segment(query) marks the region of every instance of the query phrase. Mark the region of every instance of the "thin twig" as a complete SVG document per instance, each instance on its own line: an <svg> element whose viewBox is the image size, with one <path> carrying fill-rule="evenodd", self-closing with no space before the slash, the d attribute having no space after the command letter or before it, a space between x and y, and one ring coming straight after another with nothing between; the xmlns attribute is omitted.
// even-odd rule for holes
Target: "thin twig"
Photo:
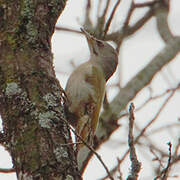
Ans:
<svg viewBox="0 0 180 180"><path fill-rule="evenodd" d="M62 117L59 118L62 119L64 123L68 126L78 139L80 139L85 146L92 152L94 153L97 158L101 163L105 169L107 173L109 178L112 180L113 180L115 179L111 176L110 172L105 164L102 159L100 155L94 150L92 146L91 146L85 141L83 139L78 133L74 130L66 119ZM55 112L58 114L58 112L54 111Z"/></svg>
<svg viewBox="0 0 180 180"><path fill-rule="evenodd" d="M166 168L162 171L164 171L164 176L163 174L162 180L166 180L168 175L168 172L170 168L171 159L172 155L171 157L172 151L172 145L170 141L169 143L167 143L169 147L169 155L168 162Z"/></svg>
<svg viewBox="0 0 180 180"><path fill-rule="evenodd" d="M105 6L102 16L105 20L105 17L107 13L109 6L109 5L111 1L109 0L106 2L106 8Z"/></svg>
<svg viewBox="0 0 180 180"><path fill-rule="evenodd" d="M175 93L180 87L180 85L179 85L175 88L174 88L168 98L166 99L161 107L153 119L145 126L141 132L136 138L134 142L136 144L138 141L144 134L148 127L152 125L152 124L157 118L165 107L169 101L173 96ZM129 150L127 150L123 156L119 161L119 167L121 163L122 163L129 153ZM114 167L113 169L114 169L118 167Z"/></svg>
<svg viewBox="0 0 180 180"><path fill-rule="evenodd" d="M117 44L117 48L116 49L118 53L119 53L123 38L126 36L126 33L129 25L130 19L132 15L135 8L134 3L132 0L129 11L128 12L127 16L124 22L124 24L121 31L122 31L123 35L122 38L119 39Z"/></svg>
<svg viewBox="0 0 180 180"><path fill-rule="evenodd" d="M162 93L158 95L154 96L149 95L151 96L146 100L144 101L142 105L141 105L137 108L136 108L135 112L137 112L141 110L143 108L149 103L160 98L161 98L171 92L174 91L174 87L173 89L168 89ZM123 115L122 113L120 117L119 115L119 119L124 117L129 115L127 114L129 113L124 113Z"/></svg>
<svg viewBox="0 0 180 180"><path fill-rule="evenodd" d="M109 1L106 1L106 4L103 12L101 16L98 15L97 24L96 29L95 27L97 36L102 38L103 36L103 32L102 34L103 31L104 25L105 27L106 17L108 10L111 0L107 0ZM100 9L98 9L98 12L100 12Z"/></svg>
<svg viewBox="0 0 180 180"><path fill-rule="evenodd" d="M118 165L117 169L118 167L119 176L119 180L124 180L122 179L123 175L120 168L120 161L118 157Z"/></svg>
<svg viewBox="0 0 180 180"><path fill-rule="evenodd" d="M160 0L154 0L156 1L142 3L135 3L135 7L138 8L151 7L152 6Z"/></svg>
<svg viewBox="0 0 180 180"><path fill-rule="evenodd" d="M155 116L142 130L140 134L136 137L135 142L137 142L142 135L143 137L144 132L145 134L146 129L148 129L148 127L152 125L152 124L159 116L162 111L173 96L178 88L179 88L179 84L172 92L164 102L162 106L161 106L159 110Z"/></svg>
<svg viewBox="0 0 180 180"><path fill-rule="evenodd" d="M93 28L92 23L90 18L91 4L91 0L87 0L86 10L85 15L85 19L84 26L86 30L87 28L90 32Z"/></svg>
<svg viewBox="0 0 180 180"><path fill-rule="evenodd" d="M148 126L149 128L158 117L162 111L168 103L180 86L179 84L172 92L164 102L163 104L153 119L144 127L140 133L135 139L134 143L136 144L142 136L143 136L145 132L148 128ZM124 158L125 159L129 152L129 151L128 149L120 160L120 165L123 160L124 162Z"/></svg>
<svg viewBox="0 0 180 180"><path fill-rule="evenodd" d="M68 125L76 136L82 141L85 146L93 152L101 163L105 169L108 175L111 180L115 180L114 179L111 175L107 167L103 161L100 155L87 143L86 144L86 140L85 142L82 137L73 129L65 119L62 119L66 121L66 125L67 123Z"/></svg>
<svg viewBox="0 0 180 180"><path fill-rule="evenodd" d="M124 32L128 26L133 12L135 8L134 3L132 0L130 7L130 9L129 10L126 18L123 26L123 27Z"/></svg>
<svg viewBox="0 0 180 180"><path fill-rule="evenodd" d="M159 133L159 132L167 129L176 128L180 128L180 124L178 123L173 123L175 124L170 124L163 126L160 127L149 132L146 136L149 136L153 134Z"/></svg>
<svg viewBox="0 0 180 180"><path fill-rule="evenodd" d="M156 157L151 160L154 161L158 161L160 165L161 169L163 166L162 161L154 151L155 150L151 147L153 146L150 146L150 152Z"/></svg>
<svg viewBox="0 0 180 180"><path fill-rule="evenodd" d="M0 173L14 173L15 171L15 169L13 168L5 169L7 168L0 168Z"/></svg>
<svg viewBox="0 0 180 180"><path fill-rule="evenodd" d="M160 94L155 96L151 96L150 94L150 96L141 106L136 109L136 112L140 110L144 107L149 103L152 101L156 100L160 98L161 98L169 93L175 89L167 89L166 91Z"/></svg>
<svg viewBox="0 0 180 180"><path fill-rule="evenodd" d="M60 31L64 31L74 33L82 34L82 32L81 31L70 28L62 27L57 26L56 25L55 30Z"/></svg>
<svg viewBox="0 0 180 180"><path fill-rule="evenodd" d="M103 35L104 37L106 35L108 31L113 18L117 8L119 5L121 1L122 0L118 0L115 5L109 18L106 24Z"/></svg>
<svg viewBox="0 0 180 180"><path fill-rule="evenodd" d="M169 8L170 1L160 0L154 8L155 15L157 24L157 29L159 33L160 36L165 43L167 43L175 38L172 33L169 27L168 20L169 11L170 7Z"/></svg>
<svg viewBox="0 0 180 180"><path fill-rule="evenodd" d="M129 129L128 140L130 156L131 164L131 170L130 174L127 179L128 180L137 180L139 172L140 172L141 167L141 163L138 161L135 148L134 143L133 129L135 117L134 116L134 108L135 108L133 103L130 104L129 113Z"/></svg>
<svg viewBox="0 0 180 180"><path fill-rule="evenodd" d="M137 31L141 29L141 28L147 21L151 19L152 16L153 18L154 13L153 9L151 9L147 11L142 18L141 18L131 26L128 26L126 30L126 34L124 35L129 36L133 34Z"/></svg>
<svg viewBox="0 0 180 180"><path fill-rule="evenodd" d="M168 171L169 171L171 165L172 151L172 146L171 142L169 142L167 143L169 147L169 151L168 160L166 168L165 168L161 171L160 175L159 175L153 179L155 180L159 179L159 178L163 180L167 180L168 175Z"/></svg>

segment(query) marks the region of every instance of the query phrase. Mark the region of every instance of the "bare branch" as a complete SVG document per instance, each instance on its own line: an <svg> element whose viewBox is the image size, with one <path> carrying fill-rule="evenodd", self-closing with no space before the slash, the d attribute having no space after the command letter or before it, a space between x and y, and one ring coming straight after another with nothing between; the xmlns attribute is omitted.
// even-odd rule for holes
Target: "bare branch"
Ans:
<svg viewBox="0 0 180 180"><path fill-rule="evenodd" d="M122 0L118 0L115 5L109 18L106 24L103 35L104 37L106 35L108 31L113 18L117 8L119 5L121 1Z"/></svg>
<svg viewBox="0 0 180 180"><path fill-rule="evenodd" d="M75 135L78 139L80 139L83 144L91 151L91 153L95 154L95 155L97 158L101 163L105 169L107 173L109 178L112 180L113 180L115 179L111 176L110 172L105 164L102 159L100 155L95 151L91 145L90 145L85 141L83 139L72 127L66 119L62 117L59 118L62 119L71 130ZM73 143L69 144L69 145L73 145L71 144ZM56 112L58 114L55 110L54 112ZM64 147L64 144L63 145Z"/></svg>
<svg viewBox="0 0 180 180"><path fill-rule="evenodd" d="M118 168L118 165L116 165L115 168L111 169L110 173L113 175L117 172ZM99 179L100 180L107 180L108 176L108 175L105 176Z"/></svg>
<svg viewBox="0 0 180 180"><path fill-rule="evenodd" d="M151 7L155 5L155 3L156 3L160 0L155 0L151 2L140 3L136 3L135 6L137 8Z"/></svg>
<svg viewBox="0 0 180 180"><path fill-rule="evenodd" d="M12 173L16 172L14 168L7 169L5 168L0 168L0 173Z"/></svg>
<svg viewBox="0 0 180 180"><path fill-rule="evenodd" d="M135 25L130 26L129 23L131 17L133 12L137 7L136 4L135 4L132 2L126 18L123 26L119 31L109 34L106 35L105 40L111 40L115 42L117 45L118 43L118 47L119 49L123 39L133 34L141 28L154 14L154 10L152 8L146 12L147 13L134 24Z"/></svg>
<svg viewBox="0 0 180 180"><path fill-rule="evenodd" d="M171 32L169 28L168 21L169 5L169 0L165 1L167 0L162 0L157 3L156 2L156 6L154 6L155 14L157 22L157 25L158 31L161 37L164 41L164 42L168 43L168 41L172 40L174 37Z"/></svg>
<svg viewBox="0 0 180 180"><path fill-rule="evenodd" d="M109 5L111 1L109 0L107 2L106 0L106 5L104 10L101 16L99 16L97 22L96 33L98 37L103 37L103 34L102 34L106 19L106 16L108 11ZM102 2L103 1L99 2L99 7L101 2L102 4ZM99 11L100 6L98 9Z"/></svg>
<svg viewBox="0 0 180 180"><path fill-rule="evenodd" d="M153 147L152 149L152 145L150 148L150 152L156 157L151 160L154 161L158 161L160 166L159 166L158 170L160 167L163 167L162 161L161 160L156 153L155 154Z"/></svg>
<svg viewBox="0 0 180 180"><path fill-rule="evenodd" d="M180 86L179 85L174 89L175 90L171 92L171 93L164 102L159 110L156 114L154 118L143 128L141 132L136 138L135 142L137 142L139 139L145 132L148 128L149 127L153 124L153 123L159 116L162 111L168 103L170 100L174 95L177 90L177 88L178 90Z"/></svg>
<svg viewBox="0 0 180 180"><path fill-rule="evenodd" d="M130 174L127 179L128 180L137 180L138 176L138 174L140 171L141 167L141 163L138 161L135 149L134 142L133 132L134 120L135 120L134 115L134 108L135 108L133 103L131 103L129 110L129 131L128 140L130 156L131 164L131 170Z"/></svg>
<svg viewBox="0 0 180 180"><path fill-rule="evenodd" d="M151 19L151 18L154 14L154 12L151 8L150 10L148 10L144 16L137 21L134 25L130 26L126 29L127 33L126 31L126 36L129 36L133 34L141 28L147 21Z"/></svg>
<svg viewBox="0 0 180 180"><path fill-rule="evenodd" d="M150 97L146 100L145 101L142 105L137 108L136 107L136 112L140 110L145 106L152 101L156 100L166 95L175 89L167 89L166 91L158 95L154 96L153 97L150 93Z"/></svg>
<svg viewBox="0 0 180 180"><path fill-rule="evenodd" d="M132 0L131 5L126 18L123 26L123 32L125 33L126 30L128 26L132 15L135 8L134 2Z"/></svg>
<svg viewBox="0 0 180 180"><path fill-rule="evenodd" d="M85 19L84 26L86 30L87 28L90 32L93 28L93 27L90 17L91 4L91 0L87 0L87 2L85 14Z"/></svg>
<svg viewBox="0 0 180 180"><path fill-rule="evenodd" d="M105 20L105 16L106 16L108 11L109 5L111 1L109 0L107 0L106 5L106 6L101 17L103 17L104 21Z"/></svg>
<svg viewBox="0 0 180 180"><path fill-rule="evenodd" d="M126 86L123 88L121 90L118 94L110 104L108 109L102 113L101 118L106 122L113 119L113 120L117 120L117 116L118 118L120 116L120 112L125 108L129 101L131 101L142 88L149 84L157 72L159 72L162 68L164 66L168 63L179 53L180 49L180 37L178 37L172 41L168 41L170 42L154 57L150 63L133 78L132 78L130 82L128 82Z"/></svg>
<svg viewBox="0 0 180 180"><path fill-rule="evenodd" d="M119 117L121 117L122 112L126 107L129 101L130 101L135 97L138 92L151 82L156 73L160 71L162 67L171 61L177 55L180 50L180 37L173 37L168 26L167 20L169 4L167 7L164 0L156 0L154 1L145 3L137 4L132 3L123 27L122 29L117 32L107 34L109 28L113 18L110 17L115 15L114 14L116 10L115 6L112 12L105 27L104 31L106 35L105 40L112 40L117 44L122 41L127 37L133 34L139 30L151 17L155 15L157 20L157 24L160 35L166 43L164 48L156 55L148 65L133 78L127 84L119 93L110 104L107 105L102 114L99 128L97 132L97 141L94 147L95 149L99 147L99 145L108 140L109 137L118 127L117 121ZM130 26L129 23L130 19L135 8L141 8L144 7L148 7L149 9L144 16L139 19L136 23ZM104 27L105 19L108 9L110 1L107 1L104 11L101 17L99 17L97 24L98 28L98 23L102 26L99 30L96 29L97 32L102 31L102 27ZM138 137L136 138L134 143L138 143L138 139L143 136L147 128L149 128L151 125L159 115L164 107L162 107L156 115L154 120L148 123L146 127L142 130ZM87 147L88 151L85 160L87 165L90 158L94 152ZM170 91L160 95L156 97L150 97L145 103L145 104L152 100L158 98L162 95L169 93L174 93ZM88 0L86 13L90 13L91 1ZM117 166L111 170L113 172L117 171ZM124 158L128 155L129 151L125 154ZM104 22L101 20L101 23L99 18L103 18ZM119 164L123 161L122 157ZM120 0L115 3L117 4ZM168 101L164 104L165 106ZM87 166L85 164L84 168ZM112 126L109 124L113 124ZM111 126L111 128L108 127Z"/></svg>
<svg viewBox="0 0 180 180"><path fill-rule="evenodd" d="M75 30L71 28L61 27L56 26L55 29L58 31L64 31L74 33L82 34L82 32L78 30Z"/></svg>
<svg viewBox="0 0 180 180"><path fill-rule="evenodd" d="M175 123L173 124L169 124L165 126L160 127L151 131L146 135L149 136L153 134L158 133L161 131L172 128L180 128L180 124L179 123Z"/></svg>
<svg viewBox="0 0 180 180"><path fill-rule="evenodd" d="M96 132L96 135L97 139L95 145L94 143L94 148L96 149L104 142L108 140L110 136L119 126L117 123L118 118L120 117L122 112L125 108L129 101L131 101L136 96L138 92L151 82L151 81L157 72L158 72L177 55L180 50L180 37L177 37L177 38L172 41L171 41L161 50L159 54L157 54L147 66L142 70L129 82L127 84L123 89L122 87L120 91L118 94L109 105L108 108L103 111L101 115L98 128ZM86 159L86 164L84 164L83 168L84 170L86 166L91 157L92 157L93 153L89 151L85 155L84 159ZM126 152L121 160L123 161L128 154L130 152ZM141 135L143 135L146 129L142 133ZM134 141L138 142L137 141L140 137Z"/></svg>
<svg viewBox="0 0 180 180"><path fill-rule="evenodd" d="M172 150L172 146L171 142L168 143L169 149L169 156L167 166L163 171L163 175L164 174L162 178L162 180L166 180L168 175L168 172L170 168L171 158Z"/></svg>
<svg viewBox="0 0 180 180"><path fill-rule="evenodd" d="M175 88L174 89L164 102L163 104L153 119L142 129L139 135L135 138L134 143L135 145L139 140L142 136L143 136L145 132L148 128L149 127L150 127L160 114L170 100L178 89L179 89L179 86L178 86ZM120 160L119 158L119 167L120 165L125 159L129 153L129 150L127 150L124 154ZM117 169L117 167L112 168L115 169Z"/></svg>
<svg viewBox="0 0 180 180"><path fill-rule="evenodd" d="M153 179L155 179L155 180L159 179L159 178L163 180L167 180L168 174L168 172L170 168L172 155L172 148L171 150L172 146L171 142L170 142L168 143L167 143L169 147L169 151L168 162L166 168L165 168L161 171L160 175L159 175Z"/></svg>

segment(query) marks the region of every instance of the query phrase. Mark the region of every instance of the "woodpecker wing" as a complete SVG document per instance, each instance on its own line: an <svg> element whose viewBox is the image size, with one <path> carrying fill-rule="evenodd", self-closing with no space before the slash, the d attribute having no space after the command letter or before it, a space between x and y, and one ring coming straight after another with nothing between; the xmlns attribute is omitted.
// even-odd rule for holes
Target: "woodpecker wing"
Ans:
<svg viewBox="0 0 180 180"><path fill-rule="evenodd" d="M75 114L79 119L83 117L84 116L88 117L91 125L90 125L93 132L94 134L96 129L98 121L101 105L104 97L105 85L105 80L104 75L101 68L95 64L93 64L91 60L79 66L71 75L67 83L66 88L66 93L68 98L70 102L69 109L70 112ZM81 127L81 124L77 125ZM79 123L82 123L79 121L78 119Z"/></svg>
<svg viewBox="0 0 180 180"><path fill-rule="evenodd" d="M99 115L103 99L104 99L105 85L105 80L104 75L100 67L92 65L92 72L91 74L87 74L85 81L88 83L86 84L90 84L92 89L93 89L93 93L91 94L89 94L89 102L91 102L92 103L87 103L86 108L86 113L90 116L91 120L92 118L91 125L93 129L95 134L95 131L98 124Z"/></svg>

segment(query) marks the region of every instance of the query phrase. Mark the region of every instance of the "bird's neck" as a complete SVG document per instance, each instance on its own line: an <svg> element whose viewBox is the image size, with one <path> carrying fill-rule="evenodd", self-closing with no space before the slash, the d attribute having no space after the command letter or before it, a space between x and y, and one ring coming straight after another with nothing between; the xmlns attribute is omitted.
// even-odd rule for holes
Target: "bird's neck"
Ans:
<svg viewBox="0 0 180 180"><path fill-rule="evenodd" d="M97 57L99 58L95 57L97 58L93 58L94 62L101 68L104 74L106 82L107 80L108 82L108 79L112 76L116 69L118 61L117 63L117 59L116 59L109 57Z"/></svg>

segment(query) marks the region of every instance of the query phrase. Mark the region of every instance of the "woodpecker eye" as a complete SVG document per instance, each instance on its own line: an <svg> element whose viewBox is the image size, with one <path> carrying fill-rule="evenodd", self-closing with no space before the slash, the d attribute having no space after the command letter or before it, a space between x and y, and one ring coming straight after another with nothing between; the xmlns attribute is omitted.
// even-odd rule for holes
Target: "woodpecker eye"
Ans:
<svg viewBox="0 0 180 180"><path fill-rule="evenodd" d="M104 46L103 42L99 41L96 41L99 48L100 47L104 47Z"/></svg>

